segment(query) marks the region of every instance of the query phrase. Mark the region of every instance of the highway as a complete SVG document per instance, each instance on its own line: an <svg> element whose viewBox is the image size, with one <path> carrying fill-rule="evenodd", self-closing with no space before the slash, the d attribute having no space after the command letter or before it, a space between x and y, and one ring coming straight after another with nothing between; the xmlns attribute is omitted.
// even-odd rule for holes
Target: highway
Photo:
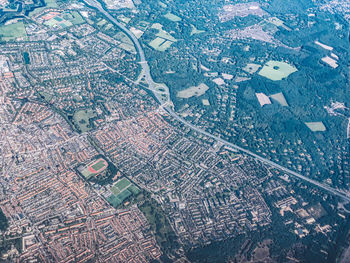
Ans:
<svg viewBox="0 0 350 263"><path fill-rule="evenodd" d="M178 115L171 109L168 106L163 109L173 117L188 127L195 131L222 143L223 145L228 146L239 151L244 153L268 165L283 171L288 174L305 181L322 189L332 194L340 197L345 200L350 202L350 195L343 191L334 188L307 177L301 174L284 167L272 161L262 157L246 149L231 143L217 136L211 134L195 126L182 118Z"/></svg>
<svg viewBox="0 0 350 263"><path fill-rule="evenodd" d="M170 107L166 106L170 100L169 90L166 90L168 98L166 102L162 101L162 100L157 92L156 88L162 84L155 83L152 78L150 73L150 69L147 61L142 47L139 41L134 34L127 29L123 24L119 22L104 9L100 3L96 0L82 0L87 4L95 8L101 12L107 18L114 24L122 30L132 41L134 43L138 53L140 61L139 62L142 68L141 76L142 74L146 81L149 86L148 88L154 92L157 98L161 104L161 107L170 115L188 127L197 132L220 142L224 145L230 147L246 154L270 166L278 169L294 177L304 181L321 189L322 189L331 194L340 197L346 201L350 202L350 194L343 191L339 190L298 173L280 165L239 146L231 143L217 136L211 134L195 126L182 118L173 111Z"/></svg>

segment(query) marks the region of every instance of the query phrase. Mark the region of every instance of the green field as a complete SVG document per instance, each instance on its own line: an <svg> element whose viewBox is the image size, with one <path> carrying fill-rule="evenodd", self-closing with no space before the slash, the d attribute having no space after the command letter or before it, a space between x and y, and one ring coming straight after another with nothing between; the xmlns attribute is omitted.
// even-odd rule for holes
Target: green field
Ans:
<svg viewBox="0 0 350 263"><path fill-rule="evenodd" d="M79 13L80 12L74 11L70 13L71 17L71 18L68 19L75 25L81 24L84 23L84 19L82 17Z"/></svg>
<svg viewBox="0 0 350 263"><path fill-rule="evenodd" d="M184 90L182 90L177 93L177 97L185 99L192 98L190 97L196 96L198 97L206 93L206 92L209 88L206 84L202 83L197 86L193 86Z"/></svg>
<svg viewBox="0 0 350 263"><path fill-rule="evenodd" d="M204 30L200 30L195 27L195 26L191 24L191 30L192 28L191 35L191 36L196 34L200 34L206 32Z"/></svg>
<svg viewBox="0 0 350 263"><path fill-rule="evenodd" d="M26 41L27 37L24 24L22 23L24 22L17 22L17 23L6 25L1 26L0 28L0 32L1 40L4 41L10 41L15 40L18 38L22 38Z"/></svg>
<svg viewBox="0 0 350 263"><path fill-rule="evenodd" d="M169 12L165 15L164 16L164 17L174 22L182 21L181 20L181 18Z"/></svg>
<svg viewBox="0 0 350 263"><path fill-rule="evenodd" d="M282 92L279 93L275 94L274 94L270 96L273 100L277 101L281 106L288 106L288 104Z"/></svg>
<svg viewBox="0 0 350 263"><path fill-rule="evenodd" d="M157 37L156 39L152 40L149 44L150 46L156 50L160 51L164 51L169 48L172 44L173 42L163 39L164 38Z"/></svg>
<svg viewBox="0 0 350 263"><path fill-rule="evenodd" d="M123 202L114 195L112 195L108 197L107 200L109 202L115 207L117 207Z"/></svg>
<svg viewBox="0 0 350 263"><path fill-rule="evenodd" d="M77 25L85 22L84 21L83 19L77 11L73 11L72 13L64 13L60 15L62 16L57 16L43 23L46 25L52 27L57 25L63 28L69 27L73 25Z"/></svg>
<svg viewBox="0 0 350 263"><path fill-rule="evenodd" d="M119 188L121 190L125 188L131 184L131 182L126 178L122 178L124 179L119 180L114 186Z"/></svg>
<svg viewBox="0 0 350 263"><path fill-rule="evenodd" d="M93 165L92 166L93 169L97 171L101 169L105 166L105 162L102 160L100 160L100 161Z"/></svg>
<svg viewBox="0 0 350 263"><path fill-rule="evenodd" d="M322 131L326 131L326 127L324 126L323 122L305 122L305 123L310 130L314 132Z"/></svg>
<svg viewBox="0 0 350 263"><path fill-rule="evenodd" d="M98 26L102 26L106 24L108 22L104 19L103 19L97 23Z"/></svg>
<svg viewBox="0 0 350 263"><path fill-rule="evenodd" d="M105 164L105 160L101 158L99 159L101 160L95 160L92 162L91 162L86 166L85 166L81 172L83 176L87 179L91 178L92 176L100 173L106 169L103 169L102 171L95 173L90 171L89 169L90 165L95 171L98 171L102 169L103 168L107 168L107 166ZM94 163L95 162L97 163Z"/></svg>
<svg viewBox="0 0 350 263"><path fill-rule="evenodd" d="M294 66L290 65L287 63L279 61L274 61L272 60L267 62L264 66L259 72L258 74L271 80L276 81L281 80L288 77L291 74L297 71L297 70Z"/></svg>
<svg viewBox="0 0 350 263"><path fill-rule="evenodd" d="M34 9L32 12L30 12L29 16L33 16L40 13L41 12L46 9L51 8L57 8L58 6L55 0L45 0L46 6L44 7Z"/></svg>
<svg viewBox="0 0 350 263"><path fill-rule="evenodd" d="M140 192L140 189L132 183L126 178L121 178L123 179L118 180L111 188L112 195L107 198L107 199L112 205L116 207L129 197L133 195L137 196Z"/></svg>
<svg viewBox="0 0 350 263"><path fill-rule="evenodd" d="M75 122L78 126L81 131L84 132L91 130L92 128L90 125L90 119L95 117L96 116L94 111L91 109L87 109L83 110L80 110L74 113L73 118Z"/></svg>

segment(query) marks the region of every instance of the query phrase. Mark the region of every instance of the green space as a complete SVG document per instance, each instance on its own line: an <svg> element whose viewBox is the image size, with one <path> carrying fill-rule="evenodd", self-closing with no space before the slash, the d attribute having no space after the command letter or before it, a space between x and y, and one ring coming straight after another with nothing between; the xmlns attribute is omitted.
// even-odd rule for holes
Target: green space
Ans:
<svg viewBox="0 0 350 263"><path fill-rule="evenodd" d="M259 72L258 74L271 80L276 81L281 80L288 77L291 74L297 71L297 70L294 66L290 65L287 63L279 61L274 61L272 60L267 62L264 66Z"/></svg>
<svg viewBox="0 0 350 263"><path fill-rule="evenodd" d="M159 24L160 23L156 23L152 25L151 28L159 30L157 31L159 32L155 35L157 36L173 42L177 41L174 37L170 35L171 34L164 30L163 29L163 25Z"/></svg>
<svg viewBox="0 0 350 263"><path fill-rule="evenodd" d="M49 20L44 22L44 24L51 27L58 26L62 27L63 28L69 27L73 25L76 25L84 23L84 21L80 14L76 11L74 11L70 13L69 12L65 13L62 13L61 15L54 17L53 18Z"/></svg>
<svg viewBox="0 0 350 263"><path fill-rule="evenodd" d="M305 122L305 123L310 130L314 132L322 131L326 131L326 127L324 126L323 122Z"/></svg>
<svg viewBox="0 0 350 263"><path fill-rule="evenodd" d="M132 19L123 15L119 15L118 17L117 15L118 20L120 20L125 23L128 24L131 20Z"/></svg>
<svg viewBox="0 0 350 263"><path fill-rule="evenodd" d="M8 221L5 215L1 209L0 210L0 229L1 231L5 231L7 229L8 225Z"/></svg>
<svg viewBox="0 0 350 263"><path fill-rule="evenodd" d="M118 180L111 188L112 195L107 198L108 201L116 208L121 204L128 198L132 196L136 196L140 193L140 189L132 183L126 178L121 178L123 179Z"/></svg>
<svg viewBox="0 0 350 263"><path fill-rule="evenodd" d="M76 25L84 23L84 19L82 17L79 13L80 12L74 11L70 13L63 17L68 20L73 24Z"/></svg>
<svg viewBox="0 0 350 263"><path fill-rule="evenodd" d="M106 169L108 167L108 163L106 167L105 163L105 159L101 158L98 159L91 162L83 168L81 172L83 176L87 179L91 178L94 175L96 175L100 173ZM96 173L91 171L92 170L88 168L91 168L96 171L97 171ZM104 168L106 168L105 169L101 169Z"/></svg>
<svg viewBox="0 0 350 263"><path fill-rule="evenodd" d="M191 36L196 34L200 34L205 32L205 30L201 30L197 29L194 25L191 24L191 30L192 28L191 35Z"/></svg>
<svg viewBox="0 0 350 263"><path fill-rule="evenodd" d="M288 106L288 104L282 92L278 93L277 93L270 96L273 100L277 101L281 106Z"/></svg>
<svg viewBox="0 0 350 263"><path fill-rule="evenodd" d="M29 16L33 16L40 13L41 12L46 9L53 8L57 8L58 6L55 0L45 0L46 5L45 7L37 8L31 12L30 12Z"/></svg>
<svg viewBox="0 0 350 263"><path fill-rule="evenodd" d="M181 18L169 12L165 15L164 16L164 17L174 22L178 22L181 21Z"/></svg>
<svg viewBox="0 0 350 263"><path fill-rule="evenodd" d="M98 26L102 26L106 24L108 22L104 19L103 19L97 23Z"/></svg>
<svg viewBox="0 0 350 263"><path fill-rule="evenodd" d="M169 222L163 210L159 204L152 198L148 192L144 198L144 202L138 206L143 213L147 219L151 226L152 231L154 231L157 243L159 244L164 254L170 253L174 250L176 250L179 246L176 235L171 227Z"/></svg>
<svg viewBox="0 0 350 263"><path fill-rule="evenodd" d="M88 167L87 167L81 172L83 176L87 179L91 178L91 177L95 174L89 171Z"/></svg>
<svg viewBox="0 0 350 263"><path fill-rule="evenodd" d="M100 160L100 161L96 163L91 166L95 171L97 171L103 168L104 166L105 168L105 164L104 160Z"/></svg>
<svg viewBox="0 0 350 263"><path fill-rule="evenodd" d="M18 22L16 23L11 24L7 25L4 25L0 26L0 32L1 40L4 41L10 41L15 40L18 38L22 38L26 41L27 37L24 24L23 22Z"/></svg>
<svg viewBox="0 0 350 263"><path fill-rule="evenodd" d="M156 50L161 51L163 52L171 46L173 42L169 41L159 37L155 38L157 39L152 40L149 44L150 46Z"/></svg>
<svg viewBox="0 0 350 263"><path fill-rule="evenodd" d="M116 184L112 187L115 187L119 189L121 191L130 185L131 185L131 183L127 178L123 178L121 179L115 183Z"/></svg>
<svg viewBox="0 0 350 263"><path fill-rule="evenodd" d="M197 86L193 86L187 89L180 91L177 93L177 97L187 99L192 97L195 96L199 97L200 96L204 94L209 88L206 84L202 83Z"/></svg>
<svg viewBox="0 0 350 263"><path fill-rule="evenodd" d="M73 119L75 123L81 131L81 132L85 132L91 130L92 128L92 126L90 124L90 119L91 119L97 116L96 115L95 112L91 109L86 109L82 110L79 110L73 114Z"/></svg>
<svg viewBox="0 0 350 263"><path fill-rule="evenodd" d="M27 52L23 52L23 57L25 64L30 64L30 60L29 53Z"/></svg>

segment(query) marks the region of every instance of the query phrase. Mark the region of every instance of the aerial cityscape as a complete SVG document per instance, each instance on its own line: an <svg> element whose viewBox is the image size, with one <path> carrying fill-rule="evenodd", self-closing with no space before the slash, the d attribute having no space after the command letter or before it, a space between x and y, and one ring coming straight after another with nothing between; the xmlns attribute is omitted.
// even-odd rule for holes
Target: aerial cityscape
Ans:
<svg viewBox="0 0 350 263"><path fill-rule="evenodd" d="M0 262L178 262L230 262L234 263L277 262L329 262L350 263L350 0L37 0L0 0Z"/></svg>

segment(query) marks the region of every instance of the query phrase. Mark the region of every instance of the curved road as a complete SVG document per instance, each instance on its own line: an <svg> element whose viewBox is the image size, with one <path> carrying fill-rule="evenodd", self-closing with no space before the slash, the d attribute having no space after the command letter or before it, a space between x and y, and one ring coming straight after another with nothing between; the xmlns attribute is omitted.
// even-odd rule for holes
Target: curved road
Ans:
<svg viewBox="0 0 350 263"><path fill-rule="evenodd" d="M161 106L167 113L193 130L204 135L220 142L225 145L242 152L264 163L302 180L320 188L333 195L340 197L346 201L350 202L350 194L327 185L307 177L260 156L252 152L237 145L231 143L217 136L211 134L195 126L182 118L178 115L169 107L165 104ZM118 27L126 34L127 34L135 45L140 59L139 63L141 64L142 70L142 74L145 78L145 80L160 102L159 97L157 94L156 87L160 85L154 82L152 78L150 73L150 69L145 56L144 52L140 43L133 33L128 30L123 24L119 22L104 9L100 3L96 0L82 0L87 4L95 8L101 12L107 18L114 24ZM169 102L169 93L167 99Z"/></svg>

